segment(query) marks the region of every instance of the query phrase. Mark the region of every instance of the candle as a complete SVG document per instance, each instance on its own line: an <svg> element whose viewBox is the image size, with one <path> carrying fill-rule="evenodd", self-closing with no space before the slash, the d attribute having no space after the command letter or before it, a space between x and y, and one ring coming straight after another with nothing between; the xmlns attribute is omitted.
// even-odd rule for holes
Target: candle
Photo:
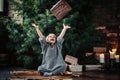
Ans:
<svg viewBox="0 0 120 80"><path fill-rule="evenodd" d="M0 12L4 11L3 10L3 0L0 0Z"/></svg>
<svg viewBox="0 0 120 80"><path fill-rule="evenodd" d="M115 55L115 60L118 64L119 62L119 55Z"/></svg>
<svg viewBox="0 0 120 80"><path fill-rule="evenodd" d="M100 63L104 63L105 61L103 52L101 55L100 53Z"/></svg>
<svg viewBox="0 0 120 80"><path fill-rule="evenodd" d="M114 59L115 53L116 52L109 51L110 55L110 59Z"/></svg>

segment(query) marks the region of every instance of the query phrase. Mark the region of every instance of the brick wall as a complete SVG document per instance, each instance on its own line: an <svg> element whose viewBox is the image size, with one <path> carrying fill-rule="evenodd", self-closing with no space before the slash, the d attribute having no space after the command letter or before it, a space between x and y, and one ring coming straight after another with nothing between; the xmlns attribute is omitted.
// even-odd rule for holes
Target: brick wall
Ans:
<svg viewBox="0 0 120 80"><path fill-rule="evenodd" d="M96 3L95 12L96 13L95 17L95 21L99 23L101 25L105 25L111 27L112 26L116 26L120 25L120 0L97 0L99 1L94 3Z"/></svg>
<svg viewBox="0 0 120 80"><path fill-rule="evenodd" d="M120 45L119 47L120 43L120 0L96 0L95 5L96 5L95 8L95 16L94 21L100 25L98 26L104 26L106 27L105 32L106 30L106 43L107 47L108 45L112 48L118 48L118 52L120 52ZM107 35L111 35L109 36L107 36ZM117 35L114 35L115 34Z"/></svg>

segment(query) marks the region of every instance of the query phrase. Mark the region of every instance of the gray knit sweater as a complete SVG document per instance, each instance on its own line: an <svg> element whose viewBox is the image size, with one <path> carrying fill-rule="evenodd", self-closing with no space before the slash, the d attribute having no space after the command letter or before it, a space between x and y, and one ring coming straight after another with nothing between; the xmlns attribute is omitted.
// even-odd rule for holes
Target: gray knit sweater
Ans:
<svg viewBox="0 0 120 80"><path fill-rule="evenodd" d="M38 71L44 75L52 75L61 74L65 71L66 67L66 66L61 53L62 53L62 44L64 40L65 39L62 39L58 37L57 38L57 42L53 45L47 43L45 39L45 37L41 39L40 37L39 40L41 44L42 51L43 57L42 64L38 67Z"/></svg>

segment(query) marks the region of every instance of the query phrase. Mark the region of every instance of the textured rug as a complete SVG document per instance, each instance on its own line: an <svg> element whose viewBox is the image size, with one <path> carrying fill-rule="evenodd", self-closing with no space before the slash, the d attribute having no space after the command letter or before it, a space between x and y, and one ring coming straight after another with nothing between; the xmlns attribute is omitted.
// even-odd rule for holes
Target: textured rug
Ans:
<svg viewBox="0 0 120 80"><path fill-rule="evenodd" d="M61 75L53 76L42 76L36 71L32 70L28 71L27 70L23 71L12 71L10 72L11 76L5 80L72 80L72 75L68 74Z"/></svg>

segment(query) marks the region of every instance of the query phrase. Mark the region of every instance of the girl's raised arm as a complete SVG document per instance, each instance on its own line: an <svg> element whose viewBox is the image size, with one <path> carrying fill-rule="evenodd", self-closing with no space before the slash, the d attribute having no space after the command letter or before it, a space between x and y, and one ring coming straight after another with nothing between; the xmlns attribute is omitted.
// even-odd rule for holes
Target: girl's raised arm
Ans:
<svg viewBox="0 0 120 80"><path fill-rule="evenodd" d="M62 31L59 36L61 39L63 38L65 34L67 29L72 28L70 26L63 24L63 28Z"/></svg>
<svg viewBox="0 0 120 80"><path fill-rule="evenodd" d="M32 24L32 25L36 30L39 37L39 38L43 38L44 36L37 25L33 23Z"/></svg>

